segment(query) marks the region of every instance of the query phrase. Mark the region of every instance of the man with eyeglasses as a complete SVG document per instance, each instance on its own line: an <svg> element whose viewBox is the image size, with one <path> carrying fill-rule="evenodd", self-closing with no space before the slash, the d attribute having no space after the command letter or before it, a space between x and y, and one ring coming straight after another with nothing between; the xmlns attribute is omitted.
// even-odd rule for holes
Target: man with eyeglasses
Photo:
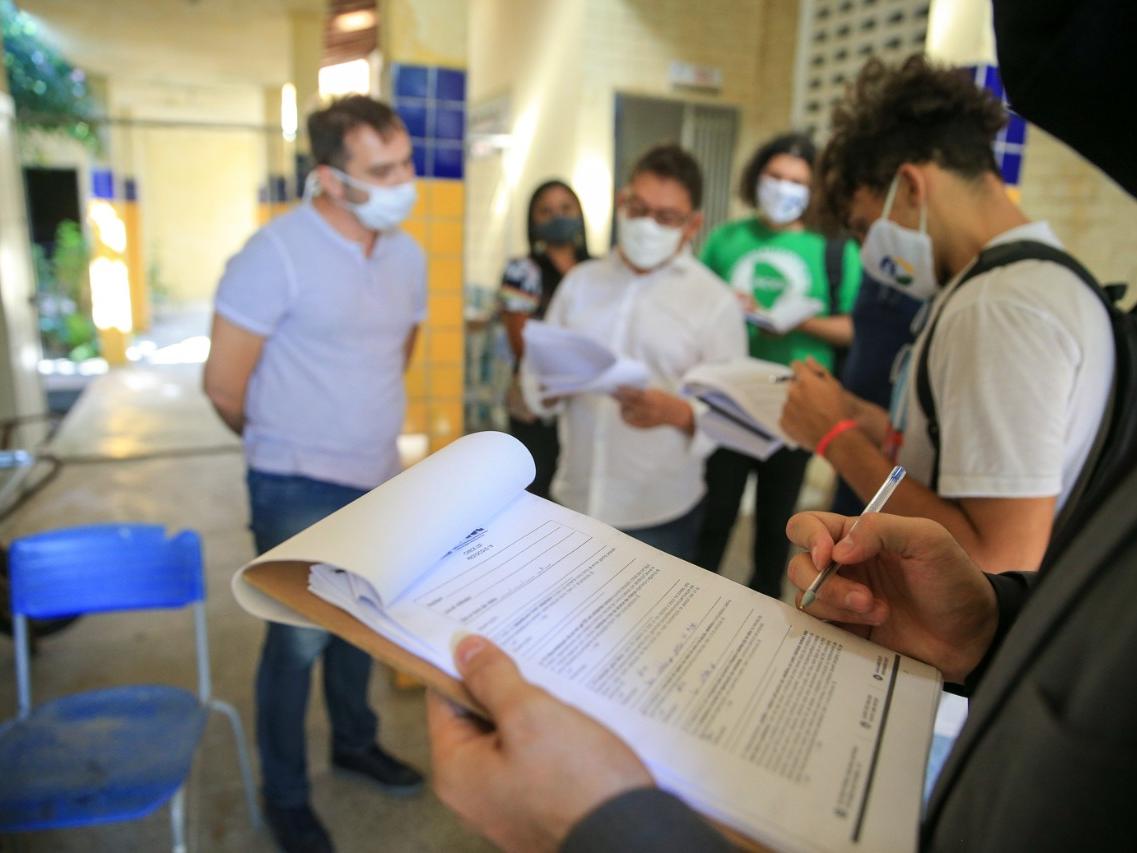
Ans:
<svg viewBox="0 0 1137 853"><path fill-rule="evenodd" d="M621 388L614 396L582 395L555 402L531 399L532 408L547 414L559 409L562 452L551 493L562 504L611 524L638 539L684 559L693 559L703 496L702 462L714 445L696 429L696 410L676 393L682 377L694 366L744 357L746 349L744 320L734 299L711 272L693 257L688 247L701 226L702 175L695 159L676 145L662 145L647 151L633 167L628 185L619 193L617 216L618 247L605 258L581 263L563 280L548 310L544 321L592 336L618 353L646 364L652 379L646 389Z"/></svg>

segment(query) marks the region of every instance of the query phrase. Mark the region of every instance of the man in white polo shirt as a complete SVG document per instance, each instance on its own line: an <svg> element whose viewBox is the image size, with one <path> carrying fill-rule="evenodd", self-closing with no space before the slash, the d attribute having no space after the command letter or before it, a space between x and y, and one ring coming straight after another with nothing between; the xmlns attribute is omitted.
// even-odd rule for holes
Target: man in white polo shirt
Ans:
<svg viewBox="0 0 1137 853"><path fill-rule="evenodd" d="M696 429L696 410L676 394L683 375L699 364L726 361L746 356L745 326L738 304L717 278L690 253L689 243L701 226L702 179L697 161L676 145L663 145L649 151L634 165L628 186L620 193L618 216L618 248L602 259L580 263L564 278L546 313L545 321L595 337L620 354L643 362L652 380L647 390L622 389L615 396L585 395L566 399L559 423L562 450L551 493L562 504L606 522L658 548L686 559L693 559L703 494L703 462L714 445ZM541 411L542 401L532 394L531 405Z"/></svg>
<svg viewBox="0 0 1137 853"><path fill-rule="evenodd" d="M789 434L827 458L862 499L870 498L897 460L911 473L888 503L889 513L934 519L948 529L976 563L989 572L1038 569L1047 549L1056 513L1063 507L1090 451L1110 393L1114 369L1114 342L1108 316L1100 298L1072 271L1054 260L1026 257L994 266L995 251L1041 244L1045 252L1061 246L1047 223L1030 221L1007 194L992 152L995 135L1007 120L1003 105L959 72L915 56L899 67L867 63L846 100L834 109L833 132L818 169L826 209L860 239L866 273L928 302L927 321L906 368L899 368L891 413L842 392L839 383L815 365L798 363L781 424ZM922 359L938 428L929 429L918 378Z"/></svg>
<svg viewBox="0 0 1137 853"><path fill-rule="evenodd" d="M261 228L229 262L216 295L211 351L204 372L204 390L226 424L244 438L252 531L260 554L399 473L396 439L405 415L404 371L426 310L425 258L417 243L397 228L414 206L415 191L411 141L398 116L384 103L353 95L311 115L307 126L316 167L309 179L310 200ZM257 675L256 710L266 816L277 842L287 851L331 851L331 839L309 805L304 726L312 664L322 655L324 694L332 730L332 764L368 777L392 793L408 793L423 787L421 774L380 749L376 742L378 719L366 700L371 661L367 654L324 631L269 623Z"/></svg>

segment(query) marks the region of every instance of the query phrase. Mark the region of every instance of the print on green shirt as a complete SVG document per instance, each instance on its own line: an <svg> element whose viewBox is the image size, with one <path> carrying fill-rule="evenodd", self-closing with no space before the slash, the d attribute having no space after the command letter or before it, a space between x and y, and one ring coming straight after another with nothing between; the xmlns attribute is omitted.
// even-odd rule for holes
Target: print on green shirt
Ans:
<svg viewBox="0 0 1137 853"><path fill-rule="evenodd" d="M723 224L712 231L701 250L700 259L727 284L740 292L749 292L761 307L770 308L783 294L792 293L817 299L825 305L822 315L828 315L830 298L825 262L826 238L812 231L773 231L754 216L745 219ZM829 369L833 363L833 351L830 345L798 330L779 337L748 324L750 354L755 357L783 364L811 356ZM843 269L837 313L846 314L851 312L860 285L861 271L858 248L850 241L844 246Z"/></svg>

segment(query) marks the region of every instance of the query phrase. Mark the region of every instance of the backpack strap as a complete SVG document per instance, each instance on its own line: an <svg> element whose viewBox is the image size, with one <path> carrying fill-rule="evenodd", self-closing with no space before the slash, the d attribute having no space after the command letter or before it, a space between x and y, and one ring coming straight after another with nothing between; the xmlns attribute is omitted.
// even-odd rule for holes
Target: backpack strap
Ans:
<svg viewBox="0 0 1137 853"><path fill-rule="evenodd" d="M941 433L929 372L929 357L934 332L948 300L971 280L996 268L1025 260L1039 260L1057 264L1070 271L1087 284L1103 303L1111 317L1118 311L1110 298L1090 272L1067 252L1051 245L1033 240L1022 240L995 245L983 250L939 308L931 322L918 361L916 375L916 388L917 400L926 420L926 431L933 450L933 461L930 488L938 493L940 466ZM1072 507L1084 489L1105 441L1116 390L1116 386L1107 405L1106 415L1098 429L1093 445L1065 507Z"/></svg>
<svg viewBox="0 0 1137 853"><path fill-rule="evenodd" d="M824 260L828 284L829 304L829 312L832 317L840 314L840 292L844 270L844 257L845 241L837 239L828 239L825 243Z"/></svg>

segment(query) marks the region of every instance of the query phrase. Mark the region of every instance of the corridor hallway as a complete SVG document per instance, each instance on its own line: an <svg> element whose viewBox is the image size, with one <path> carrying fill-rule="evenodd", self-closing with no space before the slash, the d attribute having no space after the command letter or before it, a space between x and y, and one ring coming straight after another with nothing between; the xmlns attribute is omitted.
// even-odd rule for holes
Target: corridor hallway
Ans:
<svg viewBox="0 0 1137 853"><path fill-rule="evenodd" d="M240 712L251 745L254 736L252 690L263 625L240 610L229 591L230 575L253 555L244 482L244 465L238 440L224 429L201 393L199 365L145 365L112 370L88 388L47 449L65 460L59 475L0 524L1 542L29 533L75 525L108 522L162 523L168 531L196 529L203 538L208 593L207 612L215 695L233 703ZM32 664L33 700L40 701L75 691L134 682L165 682L192 689L195 683L191 613L154 612L87 616L58 634L39 640ZM468 834L430 792L410 799L394 799L361 781L330 772L328 722L321 699L309 703L309 767L313 788L313 806L325 820L339 851L483 851L489 846ZM209 724L190 779L187 814L190 851L271 851L275 848L266 830L254 834L249 825L231 734L225 721L215 714ZM169 850L169 812L163 809L140 821L0 838L0 851L81 851L87 853ZM380 738L385 747L426 771L429 760L421 689L394 690L389 670L377 665L371 682L371 698L381 717ZM13 655L0 658L0 705L7 717L16 707ZM319 680L313 680L313 696L320 694Z"/></svg>

